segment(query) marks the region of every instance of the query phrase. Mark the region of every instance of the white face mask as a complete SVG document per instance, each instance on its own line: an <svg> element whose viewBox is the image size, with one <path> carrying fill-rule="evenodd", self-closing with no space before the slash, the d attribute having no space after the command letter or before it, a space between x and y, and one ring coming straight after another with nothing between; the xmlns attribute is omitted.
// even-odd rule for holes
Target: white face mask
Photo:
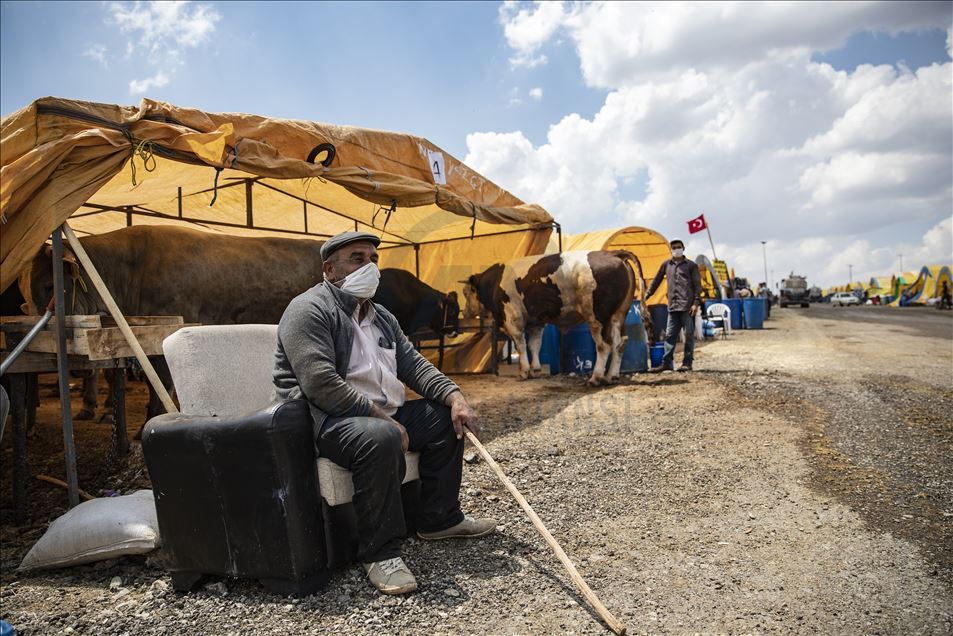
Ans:
<svg viewBox="0 0 953 636"><path fill-rule="evenodd" d="M347 292L361 300L372 298L376 292L379 284L380 274L377 264L371 262L361 267L344 278L340 286L341 290Z"/></svg>
<svg viewBox="0 0 953 636"><path fill-rule="evenodd" d="M672 248L672 253L673 257L678 258L682 257L684 253L684 249L682 248L674 248L673 250Z"/></svg>

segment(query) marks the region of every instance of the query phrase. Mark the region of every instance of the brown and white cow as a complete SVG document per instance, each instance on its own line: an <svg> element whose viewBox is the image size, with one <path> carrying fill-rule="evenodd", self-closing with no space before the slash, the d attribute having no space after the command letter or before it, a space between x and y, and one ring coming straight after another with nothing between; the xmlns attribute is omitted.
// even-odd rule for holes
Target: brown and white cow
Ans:
<svg viewBox="0 0 953 636"><path fill-rule="evenodd" d="M639 259L632 252L621 251L574 251L551 255L527 257L504 264L497 264L465 281L464 292L467 301L464 315L469 318L488 311L512 339L519 353L521 378L538 377L541 373L539 358L544 324L553 324L563 331L582 322L588 323L596 346L597 358L588 384L595 385L618 381L622 355L627 338L624 334L624 320L637 291L644 323L650 323L644 300L646 287ZM531 365L523 335L528 336Z"/></svg>

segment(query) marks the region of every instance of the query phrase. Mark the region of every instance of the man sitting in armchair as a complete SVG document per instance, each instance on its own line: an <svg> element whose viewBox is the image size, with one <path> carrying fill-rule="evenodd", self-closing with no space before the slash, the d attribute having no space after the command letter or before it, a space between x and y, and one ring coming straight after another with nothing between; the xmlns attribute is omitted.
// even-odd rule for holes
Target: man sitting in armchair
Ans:
<svg viewBox="0 0 953 636"><path fill-rule="evenodd" d="M413 348L391 313L372 301L380 275L377 265L379 238L367 232L346 232L330 238L320 249L325 280L292 300L279 322L274 382L279 400L304 398L310 403L318 454L353 472L353 503L357 519L358 557L374 587L386 594L402 594L416 590L416 581L401 557L401 541L406 532L400 489L405 470L404 450L419 451L421 499L417 536L427 540L488 535L496 528L496 520L465 517L459 503L465 427L478 434L476 416L458 387ZM425 399L406 401L404 382Z"/></svg>

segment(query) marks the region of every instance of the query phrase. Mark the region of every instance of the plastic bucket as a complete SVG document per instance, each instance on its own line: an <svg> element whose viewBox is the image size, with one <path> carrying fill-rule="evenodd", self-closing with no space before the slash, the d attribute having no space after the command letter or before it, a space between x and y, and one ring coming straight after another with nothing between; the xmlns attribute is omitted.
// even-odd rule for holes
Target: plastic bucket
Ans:
<svg viewBox="0 0 953 636"><path fill-rule="evenodd" d="M650 348L650 353L651 363L652 367L656 367L662 364L664 356L664 343L657 343Z"/></svg>
<svg viewBox="0 0 953 636"><path fill-rule="evenodd" d="M762 329L765 316L765 300L762 298L748 298L742 300L744 319L744 328L749 329Z"/></svg>
<svg viewBox="0 0 953 636"><path fill-rule="evenodd" d="M648 365L647 361L648 351L645 328L639 310L639 301L633 301L625 320L625 334L628 338L623 353L620 371L624 373L642 372L647 371Z"/></svg>

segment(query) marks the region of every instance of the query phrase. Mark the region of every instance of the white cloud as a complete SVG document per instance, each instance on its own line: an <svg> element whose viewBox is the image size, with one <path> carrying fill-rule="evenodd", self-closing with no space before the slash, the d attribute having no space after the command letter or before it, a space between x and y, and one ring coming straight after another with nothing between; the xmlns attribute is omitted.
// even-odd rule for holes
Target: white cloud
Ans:
<svg viewBox="0 0 953 636"><path fill-rule="evenodd" d="M92 59L100 63L105 68L109 69L109 63L106 57L108 50L106 46L101 44L95 44L87 48L83 53L83 55Z"/></svg>
<svg viewBox="0 0 953 636"><path fill-rule="evenodd" d="M947 29L953 9L947 4L828 3L824 4L606 3L548 9L557 18L539 16L544 7L506 6L500 13L507 39L517 57L540 56L549 40L564 32L576 45L582 75L590 85L608 88L604 106L590 119L572 113L551 125L544 143L536 146L522 132L469 134L467 163L523 198L544 205L570 233L634 223L684 235L684 221L705 211L721 252L759 281L764 276L759 240L767 240L772 270L810 268L809 274L842 283L848 268L831 254L843 254L856 268L881 266L890 273L890 254L901 248L903 224L922 229L950 218L953 203L953 64L947 62L911 72L903 67L863 65L848 73L810 60L812 53L841 46L855 31L869 29L888 33L930 27ZM912 254L930 254L919 237L902 244ZM892 235L896 247L858 234ZM644 194L625 185L646 181Z"/></svg>
<svg viewBox="0 0 953 636"><path fill-rule="evenodd" d="M537 101L541 101L543 96L543 89L540 87L535 87L530 89L528 93L531 98Z"/></svg>
<svg viewBox="0 0 953 636"><path fill-rule="evenodd" d="M160 71L155 76L142 80L132 80L129 84L129 89L131 94L142 94L147 92L153 88L160 88L168 84L169 78L164 72Z"/></svg>
<svg viewBox="0 0 953 636"><path fill-rule="evenodd" d="M515 55L509 59L512 65L532 68L544 64L548 61L546 56L538 53L539 48L553 35L566 16L562 2L539 1L531 8L521 7L519 2L504 2L499 9L499 17L504 29L504 34L510 47L514 49Z"/></svg>
<svg viewBox="0 0 953 636"><path fill-rule="evenodd" d="M185 1L167 2L154 1L146 3L111 2L107 6L111 23L119 27L120 31L131 38L127 43L126 57L142 56L143 61L157 70L151 78L130 80L130 92L136 94L167 85L177 70L184 65L188 50L202 46L211 40L221 16L208 5L193 5Z"/></svg>

